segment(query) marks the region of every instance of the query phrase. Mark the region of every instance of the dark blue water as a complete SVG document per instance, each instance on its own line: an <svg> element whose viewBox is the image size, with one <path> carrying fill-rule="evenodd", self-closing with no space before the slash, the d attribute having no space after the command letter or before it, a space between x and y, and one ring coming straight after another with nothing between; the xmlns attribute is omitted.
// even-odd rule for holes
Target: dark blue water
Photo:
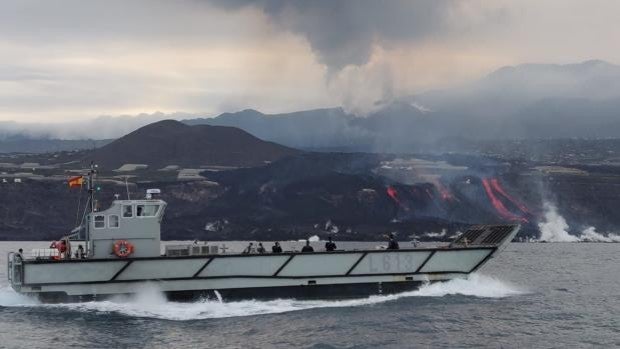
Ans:
<svg viewBox="0 0 620 349"><path fill-rule="evenodd" d="M43 305L15 294L6 288L4 260L0 270L0 348L15 348L246 348L296 347L307 348L366 348L455 347L554 348L620 347L620 244L551 243L547 244L512 244L469 280L458 280L427 286L418 291L397 295L336 302L281 300L267 302L249 301L224 304L212 301L187 304L166 302L155 289L145 288L136 299L119 299L114 301L77 304ZM14 248L17 243L0 243L0 253Z"/></svg>

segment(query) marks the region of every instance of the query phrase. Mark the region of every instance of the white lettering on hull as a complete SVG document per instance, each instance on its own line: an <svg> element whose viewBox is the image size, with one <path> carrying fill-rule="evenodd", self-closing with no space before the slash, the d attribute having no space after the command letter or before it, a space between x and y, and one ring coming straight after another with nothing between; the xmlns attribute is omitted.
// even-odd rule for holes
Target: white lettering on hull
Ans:
<svg viewBox="0 0 620 349"><path fill-rule="evenodd" d="M367 274L403 273L414 273L425 260L427 259L431 252L429 251L421 251L419 252L395 252L373 253L368 253L350 274L352 275Z"/></svg>

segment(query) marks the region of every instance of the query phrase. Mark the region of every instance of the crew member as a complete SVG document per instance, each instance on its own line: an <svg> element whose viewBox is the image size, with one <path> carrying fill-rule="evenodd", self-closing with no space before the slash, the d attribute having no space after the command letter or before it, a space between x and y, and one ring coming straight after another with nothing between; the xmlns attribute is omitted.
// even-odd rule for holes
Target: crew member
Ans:
<svg viewBox="0 0 620 349"><path fill-rule="evenodd" d="M331 251L329 252L336 250L337 246L336 245L332 240L332 237L330 236L329 235L328 240L325 245L325 247L326 251Z"/></svg>
<svg viewBox="0 0 620 349"><path fill-rule="evenodd" d="M257 249L257 253L262 254L264 254L266 251L261 241L260 243L259 241Z"/></svg>
<svg viewBox="0 0 620 349"><path fill-rule="evenodd" d="M64 241L66 250L65 251L65 259L66 259L70 260L72 257L72 248L71 243L69 237L64 237L63 239Z"/></svg>
<svg viewBox="0 0 620 349"><path fill-rule="evenodd" d="M312 246L310 246L310 242L307 238L306 243L306 245L302 248L301 252L314 252L314 250Z"/></svg>
<svg viewBox="0 0 620 349"><path fill-rule="evenodd" d="M394 235L395 234L390 234L389 237L389 241L387 249L390 250L397 250L399 249L399 245L397 241L395 240Z"/></svg>
<svg viewBox="0 0 620 349"><path fill-rule="evenodd" d="M49 247L51 249L55 249L58 251L60 250L60 246L59 242L55 241L52 241ZM60 259L60 251L57 256L52 250L52 252L50 255L50 259L56 260Z"/></svg>
<svg viewBox="0 0 620 349"><path fill-rule="evenodd" d="M65 240L60 240L56 245L59 252L59 257L60 259L64 259L67 248L67 246Z"/></svg>
<svg viewBox="0 0 620 349"><path fill-rule="evenodd" d="M276 241L272 247L272 253L282 253L282 247L281 247L279 242Z"/></svg>
<svg viewBox="0 0 620 349"><path fill-rule="evenodd" d="M84 259L85 255L85 252L83 246L80 244L77 249L75 253L75 258L80 259Z"/></svg>
<svg viewBox="0 0 620 349"><path fill-rule="evenodd" d="M254 251L254 247L252 242L249 243L249 244L243 252L243 254L248 254L256 252Z"/></svg>

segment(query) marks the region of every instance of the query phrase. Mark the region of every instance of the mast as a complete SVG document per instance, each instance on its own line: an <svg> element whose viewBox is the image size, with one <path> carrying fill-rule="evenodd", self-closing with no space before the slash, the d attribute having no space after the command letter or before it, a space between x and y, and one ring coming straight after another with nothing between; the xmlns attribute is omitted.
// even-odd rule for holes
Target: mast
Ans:
<svg viewBox="0 0 620 349"><path fill-rule="evenodd" d="M94 224L93 221L94 217L92 215L96 208L95 203L94 177L96 172L94 163L91 160L87 183L88 185L89 204L87 209L89 214L90 220L87 220L86 228L85 232L86 232L85 236L86 244L86 256L90 255L90 233L91 225Z"/></svg>

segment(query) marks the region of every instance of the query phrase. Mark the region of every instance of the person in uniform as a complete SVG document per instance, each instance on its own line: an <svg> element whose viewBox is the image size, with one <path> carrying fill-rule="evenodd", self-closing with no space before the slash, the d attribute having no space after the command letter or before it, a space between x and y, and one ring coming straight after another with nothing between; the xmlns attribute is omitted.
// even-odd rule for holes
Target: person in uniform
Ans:
<svg viewBox="0 0 620 349"><path fill-rule="evenodd" d="M272 247L272 253L282 253L282 247L281 247L279 242L276 241Z"/></svg>
<svg viewBox="0 0 620 349"><path fill-rule="evenodd" d="M80 259L84 259L85 255L85 251L84 250L83 245L79 244L77 249L75 253L75 258Z"/></svg>
<svg viewBox="0 0 620 349"><path fill-rule="evenodd" d="M302 248L301 252L309 253L310 252L314 252L314 250L312 246L310 246L310 242L307 238L306 243L306 245Z"/></svg>
<svg viewBox="0 0 620 349"><path fill-rule="evenodd" d="M326 251L331 251L329 252L336 250L337 246L336 245L332 240L332 236L328 237L328 241L326 242L325 247Z"/></svg>
<svg viewBox="0 0 620 349"><path fill-rule="evenodd" d="M59 252L59 259L64 259L65 255L67 249L65 240L61 239L60 241L55 244L55 245Z"/></svg>
<svg viewBox="0 0 620 349"><path fill-rule="evenodd" d="M399 249L399 245L397 241L395 240L394 235L395 234L390 234L389 236L389 240L387 249L390 250L397 250Z"/></svg>
<svg viewBox="0 0 620 349"><path fill-rule="evenodd" d="M254 247L252 242L250 242L248 246L244 249L243 254L248 254L253 253L255 252Z"/></svg>
<svg viewBox="0 0 620 349"><path fill-rule="evenodd" d="M257 249L257 253L262 254L264 254L266 251L261 241L260 243L259 241Z"/></svg>

